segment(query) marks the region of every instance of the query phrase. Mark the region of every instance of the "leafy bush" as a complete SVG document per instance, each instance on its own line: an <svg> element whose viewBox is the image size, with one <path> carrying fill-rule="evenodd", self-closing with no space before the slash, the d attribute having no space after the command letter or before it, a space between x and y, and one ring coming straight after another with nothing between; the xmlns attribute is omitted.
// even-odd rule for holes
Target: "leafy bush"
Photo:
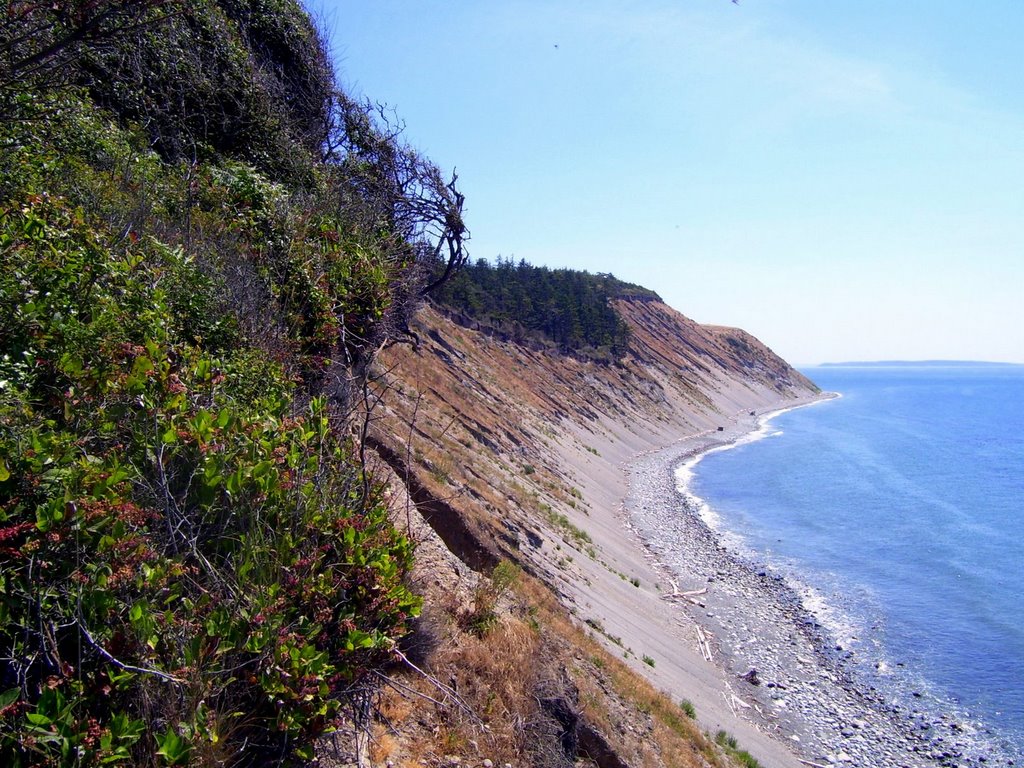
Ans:
<svg viewBox="0 0 1024 768"><path fill-rule="evenodd" d="M481 578L475 592L472 610L464 617L463 624L471 632L479 636L484 636L494 629L498 621L496 610L497 603L519 579L521 572L520 567L510 561L504 560L496 564L489 578Z"/></svg>
<svg viewBox="0 0 1024 768"><path fill-rule="evenodd" d="M329 104L334 84L330 63L317 33L296 0L203 0L184 4L158 24L147 25L115 37L107 46L89 50L80 67L80 78L97 100L127 121L145 121L153 144L164 157L176 159L192 154L194 146L251 163L276 178L309 183L314 158L326 136Z"/></svg>
<svg viewBox="0 0 1024 768"><path fill-rule="evenodd" d="M696 719L696 709L693 703L688 699L683 699L680 703L680 709L691 719Z"/></svg>
<svg viewBox="0 0 1024 768"><path fill-rule="evenodd" d="M719 730L716 734L715 741L725 752L746 768L761 768L760 762L745 750L739 749L737 741L732 735L723 730Z"/></svg>
<svg viewBox="0 0 1024 768"><path fill-rule="evenodd" d="M310 755L312 738L330 727L344 703L359 695L369 669L385 660L420 603L404 584L413 547L390 523L382 488L362 468L337 407L317 391L316 362L337 351L342 327L369 336L389 301L391 266L343 236L344 224L296 205L293 194L253 169L230 161L186 170L191 206L181 200L182 168L165 166L68 92L48 100L65 112L65 125L7 123L0 140L18 150L3 156L6 177L0 207L0 570L0 760L4 765L245 764ZM244 315L253 308L235 294L230 267L243 267L287 319L279 348L257 348Z"/></svg>
<svg viewBox="0 0 1024 768"><path fill-rule="evenodd" d="M0 582L0 703L0 753L8 764L134 761L149 750L170 762L203 762L228 755L242 762L295 745L300 756L340 710L336 693L357 684L368 666L384 658L419 603L402 582L411 560L411 545L390 526L381 490L354 462L355 450L331 428L326 401L313 398L302 415L291 415L290 385L281 367L262 367L255 382L247 354L215 356L196 346L198 324L208 323L202 280L179 251L142 240L116 254L102 248L103 234L64 201L40 199L0 217L0 249L9 268L0 277L0 312L5 328L0 369L0 537L4 565ZM144 744L143 723L156 725L156 744ZM182 284L192 287L187 302L176 300Z"/></svg>
<svg viewBox="0 0 1024 768"><path fill-rule="evenodd" d="M435 187L433 214L462 199L432 165L374 133L374 156L353 162L354 140L320 163L326 140L346 138L333 110L339 100L321 40L296 0L100 1L82 4L22 4L0 22L0 548L0 765L253 765L310 758L314 737L331 728L342 708L366 697L372 670L387 659L421 604L405 585L413 547L390 523L384 489L362 466L349 395L375 350L403 320L423 281L415 263L430 238L444 235L376 187L370 201L363 183L374 157L406 160ZM451 231L466 229L453 213Z"/></svg>

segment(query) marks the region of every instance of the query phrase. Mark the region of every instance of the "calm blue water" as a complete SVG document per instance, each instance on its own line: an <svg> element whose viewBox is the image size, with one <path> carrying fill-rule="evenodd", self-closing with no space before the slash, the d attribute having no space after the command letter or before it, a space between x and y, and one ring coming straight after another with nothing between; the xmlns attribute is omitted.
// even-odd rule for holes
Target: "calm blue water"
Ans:
<svg viewBox="0 0 1024 768"><path fill-rule="evenodd" d="M1018 753L1024 752L1024 383L1024 368L852 368L824 367L804 371L824 389L841 393L841 399L780 414L769 423L764 438L706 456L694 467L689 489L709 505L725 530L737 533L752 555L815 589L836 612L830 619L838 640L854 651L858 671L872 684L897 694L917 691L937 710L953 707L988 725Z"/></svg>

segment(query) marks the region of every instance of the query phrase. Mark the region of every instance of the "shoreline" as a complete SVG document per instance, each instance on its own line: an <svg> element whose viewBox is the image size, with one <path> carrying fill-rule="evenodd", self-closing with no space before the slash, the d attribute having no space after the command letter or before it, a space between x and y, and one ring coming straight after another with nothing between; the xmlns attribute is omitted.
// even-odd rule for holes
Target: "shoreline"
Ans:
<svg viewBox="0 0 1024 768"><path fill-rule="evenodd" d="M956 716L924 711L879 691L857 677L850 653L841 647L806 604L797 587L747 553L727 545L729 531L711 528L697 507L679 492L675 471L685 464L695 465L708 452L731 448L785 411L826 402L836 395L824 394L788 405L734 415L722 431L708 431L681 439L669 446L634 457L625 467L629 483L623 506L626 522L655 560L654 566L667 576L673 590L662 597L690 617L707 639L701 652L725 673L729 694L723 693L732 711L789 746L805 765L870 765L879 768L946 766L1013 765L1012 761L966 722Z"/></svg>

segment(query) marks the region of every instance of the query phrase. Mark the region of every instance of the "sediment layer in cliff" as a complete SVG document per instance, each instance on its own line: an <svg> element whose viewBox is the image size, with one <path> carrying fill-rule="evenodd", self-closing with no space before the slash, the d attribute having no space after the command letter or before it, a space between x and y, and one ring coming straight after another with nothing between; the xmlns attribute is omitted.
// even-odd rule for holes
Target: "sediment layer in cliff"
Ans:
<svg viewBox="0 0 1024 768"><path fill-rule="evenodd" d="M600 363L525 347L457 323L432 307L423 308L414 323L418 345L393 347L382 356L379 383L380 405L374 412L374 434L395 467L415 475L421 498L431 495L459 513L463 527L489 545L497 555L534 562L522 554L536 550L545 530L565 518L585 533L587 506L615 500L581 497L590 470L600 474L605 465L616 465L639 452L666 445L676 439L721 425L737 412L775 406L816 392L816 386L751 335L739 329L700 325L659 301L617 300L614 306L631 328L628 352L614 363Z"/></svg>
<svg viewBox="0 0 1024 768"><path fill-rule="evenodd" d="M663 631L657 578L622 514L627 462L640 454L730 423L737 413L761 412L814 396L817 387L756 339L739 329L699 325L658 300L617 299L615 309L631 328L628 350L616 362L599 362L531 348L427 306L411 325L419 344L392 347L381 354L371 406L371 442L409 490L437 537L466 567L421 575L434 595L426 601L438 647L460 648L459 631L437 627L474 611L472 596L453 608L452 599L469 570L487 574L495 563L508 559L536 578L531 589L549 590L561 601L561 612L575 615L575 629L543 633L533 656L517 651L515 665L543 667L548 684L557 679L563 704L582 690L589 705L570 705L585 732L592 731L622 764L674 764L659 741L644 737L657 725L651 721L651 699L640 705L623 691L621 680L640 680L639 671L673 695L687 697L691 687L714 688L713 671L704 680L672 672L673 664L694 666L695 648L654 669L643 649L622 644L620 624L654 635ZM779 750L739 722L736 733L774 757ZM616 678L608 665L632 665L634 672ZM707 765L715 748L706 753L680 764ZM601 662L594 645L612 653ZM491 663L505 651L489 648Z"/></svg>

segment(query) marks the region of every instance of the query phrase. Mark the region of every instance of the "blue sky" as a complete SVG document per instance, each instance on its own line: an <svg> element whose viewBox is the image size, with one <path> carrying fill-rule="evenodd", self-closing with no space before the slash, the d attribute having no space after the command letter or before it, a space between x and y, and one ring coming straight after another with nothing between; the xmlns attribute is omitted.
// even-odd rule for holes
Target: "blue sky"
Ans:
<svg viewBox="0 0 1024 768"><path fill-rule="evenodd" d="M473 258L502 256L605 273L657 290L669 304L698 321L744 327L795 364L855 359L979 359L1024 362L1024 4L1017 0L777 0L573 1L309 0L328 33L341 81L350 91L389 104L406 124L406 139L444 169L457 168L465 195Z"/></svg>

